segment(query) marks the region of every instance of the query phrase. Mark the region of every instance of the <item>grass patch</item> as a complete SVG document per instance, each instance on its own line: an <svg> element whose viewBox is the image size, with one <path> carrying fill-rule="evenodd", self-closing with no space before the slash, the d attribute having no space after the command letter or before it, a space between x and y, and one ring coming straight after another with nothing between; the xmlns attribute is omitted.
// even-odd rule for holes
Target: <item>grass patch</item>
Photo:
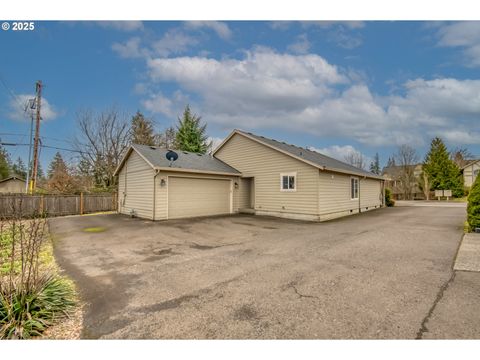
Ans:
<svg viewBox="0 0 480 360"><path fill-rule="evenodd" d="M84 228L83 231L89 233L98 233L103 232L107 230L105 227L87 227L89 228Z"/></svg>
<svg viewBox="0 0 480 360"><path fill-rule="evenodd" d="M467 200L467 196L463 196L465 197L455 198L451 198L450 201L457 202L465 202L466 204Z"/></svg>

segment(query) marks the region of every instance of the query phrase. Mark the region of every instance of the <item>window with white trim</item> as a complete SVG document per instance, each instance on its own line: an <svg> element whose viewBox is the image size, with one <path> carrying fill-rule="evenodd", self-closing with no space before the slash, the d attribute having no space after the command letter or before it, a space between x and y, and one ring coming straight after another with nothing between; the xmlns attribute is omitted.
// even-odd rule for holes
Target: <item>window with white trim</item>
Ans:
<svg viewBox="0 0 480 360"><path fill-rule="evenodd" d="M283 191L296 191L296 173L284 173L280 174L280 190Z"/></svg>
<svg viewBox="0 0 480 360"><path fill-rule="evenodd" d="M359 179L357 178L353 178L352 176L351 181L351 199L353 200L358 199L359 191Z"/></svg>

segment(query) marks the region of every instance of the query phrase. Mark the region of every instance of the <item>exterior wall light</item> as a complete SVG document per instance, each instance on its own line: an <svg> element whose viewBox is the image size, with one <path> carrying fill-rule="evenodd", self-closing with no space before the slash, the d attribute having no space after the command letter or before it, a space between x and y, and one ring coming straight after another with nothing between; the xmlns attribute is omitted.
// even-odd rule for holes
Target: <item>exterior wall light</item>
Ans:
<svg viewBox="0 0 480 360"><path fill-rule="evenodd" d="M161 187L165 187L166 185L166 181L163 177L160 181L160 185Z"/></svg>

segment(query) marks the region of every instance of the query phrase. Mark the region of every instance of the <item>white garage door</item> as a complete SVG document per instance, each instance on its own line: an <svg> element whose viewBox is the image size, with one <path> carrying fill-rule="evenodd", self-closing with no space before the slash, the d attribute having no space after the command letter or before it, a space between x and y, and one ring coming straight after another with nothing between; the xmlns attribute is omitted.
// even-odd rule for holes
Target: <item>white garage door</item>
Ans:
<svg viewBox="0 0 480 360"><path fill-rule="evenodd" d="M230 196L231 180L206 179L194 178L169 177L168 184L168 219L189 217L214 215L230 213Z"/></svg>

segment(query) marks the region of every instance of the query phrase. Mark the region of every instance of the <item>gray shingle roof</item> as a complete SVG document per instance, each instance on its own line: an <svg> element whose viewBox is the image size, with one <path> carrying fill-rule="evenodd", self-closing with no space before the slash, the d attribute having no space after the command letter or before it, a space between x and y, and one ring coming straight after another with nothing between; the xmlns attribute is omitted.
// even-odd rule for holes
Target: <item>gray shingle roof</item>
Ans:
<svg viewBox="0 0 480 360"><path fill-rule="evenodd" d="M358 168L351 165L311 150L264 137L240 130L237 130L237 132L245 134L259 141L285 152L308 161L328 170L338 171L361 176L365 176L375 178L384 179L380 176Z"/></svg>
<svg viewBox="0 0 480 360"><path fill-rule="evenodd" d="M178 150L174 150L178 155L178 159L170 165L170 161L166 159L166 154L169 150L164 148L134 144L131 146L156 168L167 168L188 170L192 170L204 172L209 172L235 174L241 174L240 172L218 159L206 154L205 155Z"/></svg>

